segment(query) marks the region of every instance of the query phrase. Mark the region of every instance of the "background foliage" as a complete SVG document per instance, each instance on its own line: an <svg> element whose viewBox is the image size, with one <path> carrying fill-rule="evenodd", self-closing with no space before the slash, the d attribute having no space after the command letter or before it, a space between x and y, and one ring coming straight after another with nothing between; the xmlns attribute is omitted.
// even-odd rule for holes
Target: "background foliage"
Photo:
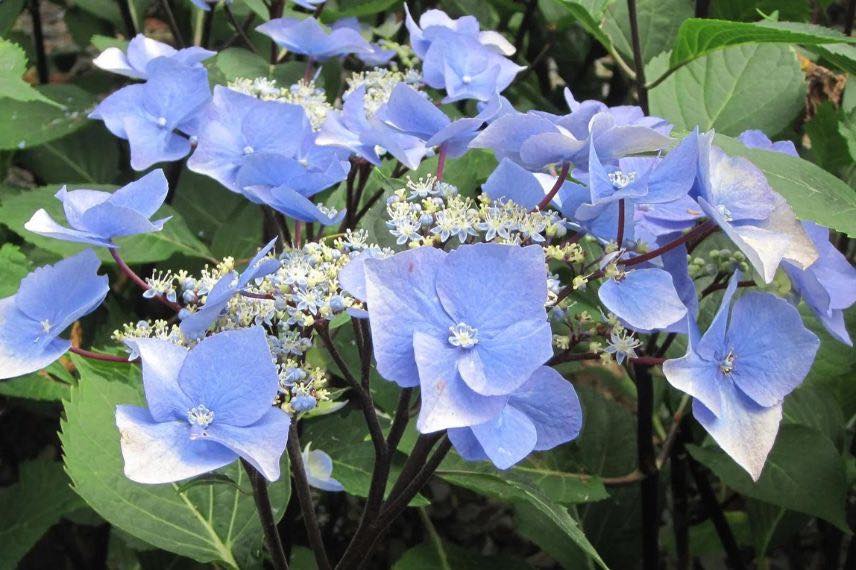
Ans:
<svg viewBox="0 0 856 570"><path fill-rule="evenodd" d="M40 373L0 384L0 567L192 568L205 563L253 568L262 566L261 535L241 466L228 468L233 485L215 479L195 486L141 486L124 479L112 411L116 403L132 403L141 397L137 368L85 361L72 356ZM697 126L718 131L717 145L753 160L799 214L840 231L839 247L853 254L846 234L856 235L856 48L840 31L852 31L852 0L639 0L637 4L651 110L684 130ZM387 538L372 564L406 570L426 568L634 568L639 564L640 534L638 486L621 484L636 467L635 387L622 371L572 363L562 371L574 374L587 417L579 440L504 472L449 457L432 483ZM783 425L761 480L757 484L699 433L685 435L674 460L712 483L725 520L710 518L702 489L664 464L660 480L662 503L660 542L671 564L688 555L673 540L675 526L689 525L689 552L705 567L717 567L725 558L721 539L723 522L746 564L856 568L856 545L848 529L854 521L854 424L856 420L856 353L814 328L824 342L808 380L786 401ZM124 44L124 20L112 0L3 0L0 11L0 296L11 295L26 272L81 248L23 231L23 224L34 210L49 204L60 183L109 190L137 177L128 167L128 148L85 114L123 81L93 68L91 58L107 46ZM414 14L436 5L452 15L475 14L484 28L502 30L518 47L517 61L529 67L505 93L518 108L564 112L563 86L571 86L577 99L599 98L612 105L635 101L627 63L632 60L626 2L622 0L445 0L410 3ZM177 163L170 176L179 182L162 214L174 216L163 232L127 239L122 252L129 264L196 269L222 256L249 257L267 232L257 207ZM354 505L367 492L373 454L354 411L307 422L303 439L330 453L347 494L323 494L319 506L327 545L339 552L356 526ZM218 12L210 45L223 51L206 65L214 78L269 76L287 85L302 75L302 64L273 64L234 44L233 31ZM74 327L73 342L103 346L116 326L163 310L115 279L115 294L103 308ZM353 14L402 42L400 1L392 0L331 0L322 15L325 22ZM271 491L296 569L313 567L286 476ZM471 192L496 165L489 153L473 152L447 165L446 180ZM775 139L793 139L805 162L746 148L729 138L754 127ZM137 29L166 42L171 37L160 1L134 0L132 17ZM200 38L203 16L189 1L172 1L172 9L185 36ZM661 439L680 398L657 377L657 437ZM270 18L264 0L234 0L236 19L259 23ZM373 383L379 408L391 414L396 391L380 380ZM336 96L342 69L331 62L321 78L329 95ZM380 243L389 238L379 215L370 212L364 224ZM374 172L366 196L385 187L383 171ZM708 319L720 300L711 294L701 306ZM260 53L269 51L268 38L249 32ZM402 458L416 438L410 432L399 445ZM41 32L34 28L33 9L41 13ZM324 363L328 356L319 350L311 358ZM420 170L433 171L435 161L427 160ZM338 337L348 355L347 332ZM856 332L856 312L846 317Z"/></svg>

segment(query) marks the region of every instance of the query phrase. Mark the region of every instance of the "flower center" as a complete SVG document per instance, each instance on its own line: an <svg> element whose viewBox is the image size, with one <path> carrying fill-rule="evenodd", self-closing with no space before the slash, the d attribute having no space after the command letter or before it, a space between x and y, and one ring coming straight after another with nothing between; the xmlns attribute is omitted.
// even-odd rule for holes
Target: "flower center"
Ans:
<svg viewBox="0 0 856 570"><path fill-rule="evenodd" d="M211 424L214 419L214 412L210 410L203 404L200 404L188 410L187 415L189 423L193 426L197 426L204 428Z"/></svg>
<svg viewBox="0 0 856 570"><path fill-rule="evenodd" d="M42 329L45 333L49 333L51 329L52 325L52 323L47 319L40 321L40 326L41 324Z"/></svg>
<svg viewBox="0 0 856 570"><path fill-rule="evenodd" d="M470 348L478 343L478 330L462 322L449 327L450 335L448 340L451 345L462 348Z"/></svg>
<svg viewBox="0 0 856 570"><path fill-rule="evenodd" d="M156 119L156 122L158 126L162 128L167 126L167 120L165 117L161 116Z"/></svg>
<svg viewBox="0 0 856 570"><path fill-rule="evenodd" d="M245 155L249 155L254 153L254 149L252 146L248 145L243 148L243 154Z"/></svg>
<svg viewBox="0 0 856 570"><path fill-rule="evenodd" d="M461 79L464 84L470 84L472 81L472 77L469 75L463 75Z"/></svg>
<svg viewBox="0 0 856 570"><path fill-rule="evenodd" d="M620 170L617 170L608 174L608 177L614 188L621 190L625 188L634 181L636 177L636 173L631 171L626 173Z"/></svg>
<svg viewBox="0 0 856 570"><path fill-rule="evenodd" d="M720 371L724 374L729 375L732 373L736 356L731 348L726 355L720 363Z"/></svg>

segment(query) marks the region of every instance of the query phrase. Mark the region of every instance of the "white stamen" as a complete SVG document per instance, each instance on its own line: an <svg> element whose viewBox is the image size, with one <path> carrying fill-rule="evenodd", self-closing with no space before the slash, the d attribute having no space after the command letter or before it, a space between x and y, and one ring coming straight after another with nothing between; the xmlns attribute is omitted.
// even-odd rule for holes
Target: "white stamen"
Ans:
<svg viewBox="0 0 856 570"><path fill-rule="evenodd" d="M214 412L210 410L203 404L199 404L188 411L187 414L188 420L191 425L198 426L204 428L211 424L214 419Z"/></svg>
<svg viewBox="0 0 856 570"><path fill-rule="evenodd" d="M636 179L636 173L631 171L626 173L620 170L617 170L608 174L608 177L613 186L617 189L624 189Z"/></svg>
<svg viewBox="0 0 856 570"><path fill-rule="evenodd" d="M470 348L478 343L478 330L462 322L449 327L450 335L448 339L451 345L462 348Z"/></svg>

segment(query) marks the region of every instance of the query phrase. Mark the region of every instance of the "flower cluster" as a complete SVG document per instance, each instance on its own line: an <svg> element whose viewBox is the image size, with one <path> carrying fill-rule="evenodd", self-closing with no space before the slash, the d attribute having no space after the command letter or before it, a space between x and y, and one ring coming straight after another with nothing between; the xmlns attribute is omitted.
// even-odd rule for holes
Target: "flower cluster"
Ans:
<svg viewBox="0 0 856 570"><path fill-rule="evenodd" d="M338 391L327 389L328 373L306 357L319 337L351 318L362 332L367 318L377 373L402 388L419 388L418 431L445 432L460 456L508 469L530 455L572 440L580 433L583 413L572 384L551 365L572 360L599 360L612 366L661 364L669 385L691 396L694 416L717 443L757 480L778 431L784 398L805 379L820 342L804 325L796 305L802 301L836 339L851 345L842 312L856 302L856 270L829 241L828 229L798 218L754 163L716 147L713 131L674 137L671 124L636 107L578 100L566 89L567 113L519 112L501 95L522 68L509 59L515 48L499 33L481 30L476 19L429 10L416 21L407 9L405 22L420 69L389 63L400 52L372 42L357 19L345 19L328 28L313 17L272 19L257 28L283 49L306 57L306 79L285 88L266 78L245 78L211 88L202 61L213 54L201 49L176 50L139 35L124 52L112 47L95 60L101 68L139 80L106 97L90 115L129 144L133 169L188 157L188 168L289 219L295 231L342 223L344 231L275 252L273 239L246 263L231 258L196 275L181 271L140 278L121 259L121 237L161 231L168 218L152 220L167 195L167 180L159 169L112 193L92 190L59 191L67 226L39 209L26 226L41 235L105 248L146 296L174 309L177 319L129 324L115 334L142 363L148 409L120 406L116 414L128 476L143 483L173 481L209 471L241 457L270 479L276 479L290 421L338 408ZM0 361L4 378L39 370L69 350L70 342L57 338L73 321L97 309L108 292L94 253L87 251L27 276L16 295L0 301ZM357 177L365 185L371 165L386 165L400 185L384 196L387 227L396 251L368 243L367 232L353 228L363 212L351 192ZM443 180L445 164L474 148L492 150L497 166L478 188L459 188ZM347 56L376 67L351 74L340 97L316 86L315 65ZM640 335L663 332L688 336L686 355L668 359L651 351ZM317 487L337 491L329 456L306 447L303 458ZM719 311L703 333L697 323L701 298L725 288ZM740 136L744 145L794 155L796 150L752 130ZM348 217L315 199L344 181ZM398 178L403 169L417 170L427 157L437 157L435 175ZM700 254L693 249L716 231L730 244ZM327 203L343 203L338 187ZM738 294L758 282L764 290ZM777 278L788 286L766 288Z"/></svg>

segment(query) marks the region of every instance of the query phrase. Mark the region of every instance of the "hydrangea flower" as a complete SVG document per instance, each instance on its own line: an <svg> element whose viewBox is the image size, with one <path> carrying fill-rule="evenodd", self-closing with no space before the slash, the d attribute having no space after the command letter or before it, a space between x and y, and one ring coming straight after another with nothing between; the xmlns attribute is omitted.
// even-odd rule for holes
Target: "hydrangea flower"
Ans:
<svg viewBox="0 0 856 570"><path fill-rule="evenodd" d="M664 329L684 319L687 313L687 309L678 295L671 275L662 269L654 268L623 270L618 269L614 271L611 277L605 280L598 289L598 297L607 309L616 315L633 329L645 332Z"/></svg>
<svg viewBox="0 0 856 570"><path fill-rule="evenodd" d="M338 212L311 201L310 197L346 178L350 165L340 150L314 145L314 133L307 141L305 153L295 158L280 155L260 153L248 158L237 175L237 186L246 197L255 202L265 204L286 215L297 220L332 225L340 222L344 216L344 210Z"/></svg>
<svg viewBox="0 0 856 570"><path fill-rule="evenodd" d="M95 310L103 301L109 291L108 278L97 274L100 262L92 250L87 250L52 265L38 268L23 279L16 294L0 300L0 379L6 379L37 371L57 360L71 348L71 341L58 338L61 333L75 321Z"/></svg>
<svg viewBox="0 0 856 570"><path fill-rule="evenodd" d="M545 451L572 440L578 436L582 426L583 414L578 397L572 385L552 368L541 366L535 370L527 381L510 395L506 405L497 416L486 422L468 427L448 429L448 437L461 457L469 461L490 460L498 469L507 469L519 462L534 451Z"/></svg>
<svg viewBox="0 0 856 570"><path fill-rule="evenodd" d="M383 49L380 45L368 42L370 51L360 51L355 53L356 57L365 64L373 67L386 65L390 60L396 56L396 51L391 49ZM337 21L332 25L332 29L336 29L346 27L362 34L364 29L368 29L368 26L363 26L356 17L347 17Z"/></svg>
<svg viewBox="0 0 856 570"><path fill-rule="evenodd" d="M676 388L693 396L693 415L726 453L730 456L756 480L760 477L767 456L773 446L782 414L782 400L801 383L810 369L819 345L819 339L804 327L797 309L784 300L767 293L750 292L743 295L730 307L740 276L739 270L731 278L720 307L707 331L701 336L693 319L689 319L690 339L685 357L666 361L663 370L668 381Z"/></svg>
<svg viewBox="0 0 856 570"><path fill-rule="evenodd" d="M226 307L230 299L241 291L254 279L270 274L279 268L280 262L274 259L265 259L274 246L277 239L273 239L252 258L243 272L239 275L233 271L223 276L216 282L208 293L204 305L194 312L183 309L179 315L181 321L180 330L186 337L195 338L204 334L217 319Z"/></svg>
<svg viewBox="0 0 856 570"><path fill-rule="evenodd" d="M318 145L331 146L346 149L377 166L381 164L380 154L388 151L403 163L411 168L416 168L426 153L426 143L415 136L398 132L379 120L374 115L368 116L366 108L366 85L361 85L345 96L342 110L330 112L320 130L316 141Z"/></svg>
<svg viewBox="0 0 856 570"><path fill-rule="evenodd" d="M774 142L761 131L757 130L746 130L737 137L745 146L752 148L757 148L773 152L777 152L795 157L800 157L793 142L786 140L778 141Z"/></svg>
<svg viewBox="0 0 856 570"><path fill-rule="evenodd" d="M535 111L520 113L515 111L502 114L478 135L470 145L474 148L488 148L494 151L498 159L509 158L532 170L537 170L554 163L572 163L578 167L587 168L589 148L594 148L602 163L611 163L622 157L641 153L658 151L667 147L670 142L668 135L670 128L663 120L655 117L646 117L639 107L625 107L607 108L601 103L595 102L573 103L570 114L561 116Z"/></svg>
<svg viewBox="0 0 856 570"><path fill-rule="evenodd" d="M534 173L524 168L514 161L504 157L482 186L483 192L495 200L507 199L528 209L534 209L555 184L557 177L546 173ZM570 191L568 182L564 182L558 194L553 199L551 203L557 207L561 207L561 195Z"/></svg>
<svg viewBox="0 0 856 570"><path fill-rule="evenodd" d="M83 189L68 191L64 185L54 196L62 202L69 227L59 225L44 208L37 210L24 227L37 234L67 241L77 242L112 248L117 247L113 240L120 237L160 231L170 216L153 222L148 219L161 207L168 193L168 182L162 170L158 169L112 193L102 191Z"/></svg>
<svg viewBox="0 0 856 570"><path fill-rule="evenodd" d="M130 40L126 52L117 47L109 47L103 51L93 60L93 64L104 70L136 79L148 79L147 67L150 62L157 58L163 57L172 59L181 64L188 66L201 68L201 62L217 54L215 52L196 46L178 50L166 44L147 37L142 34L138 34Z"/></svg>
<svg viewBox="0 0 856 570"><path fill-rule="evenodd" d="M406 9L406 22L414 52L423 62L423 75L425 83L434 88L446 90L447 96L443 102L451 102L464 99L490 100L505 89L523 68L504 56L514 54L515 49L501 34L494 32L479 32L479 22L471 15L454 20L440 10L429 10L420 17L419 26Z"/></svg>
<svg viewBox="0 0 856 570"><path fill-rule="evenodd" d="M509 396L528 380L531 374L552 355L551 334L545 311L547 274L543 251L539 246L522 247L494 244L464 245L449 253L428 246L400 253L385 259L364 258L364 283L378 372L385 378L405 387L421 386L422 405L417 424L420 432L427 433L449 428L473 426L495 418L506 405ZM340 278L343 288L354 294L363 286L358 275L341 272Z"/></svg>
<svg viewBox="0 0 856 570"><path fill-rule="evenodd" d="M393 90L387 103L379 109L375 118L399 133L417 138L422 141L426 150L433 147L442 147L447 157L454 158L461 156L466 152L469 144L489 116L498 110L498 105L489 106L476 117L451 120L427 98L426 94L421 93L404 83L399 83ZM415 153L410 152L398 158L409 168L414 169L418 167L418 161L413 161Z"/></svg>
<svg viewBox="0 0 856 570"><path fill-rule="evenodd" d="M190 350L161 339L139 339L128 341L141 356L147 408L120 404L116 409L116 424L120 433L125 475L131 480L146 484L169 483L193 477L226 466L241 456L271 482L280 477L280 458L285 449L290 421L289 416L273 405L278 389L278 377L263 329L253 328L223 332L204 339Z"/></svg>
<svg viewBox="0 0 856 570"><path fill-rule="evenodd" d="M195 135L200 111L207 105L211 97L206 70L201 67L189 67L170 58L157 58L147 65L148 81L142 84L129 85L115 92L102 101L88 117L103 121L106 127L116 136L129 141L131 154L131 166L136 170L143 170L158 162L177 160L187 155L191 149L190 137Z"/></svg>
<svg viewBox="0 0 856 570"><path fill-rule="evenodd" d="M730 157L717 147L711 145L713 132L699 136L700 155L699 159L697 200L703 211L714 221L745 255L767 284L771 282L780 263L784 259L803 269L809 267L818 257L816 249L785 200L771 189L763 173L749 161L740 157Z"/></svg>
<svg viewBox="0 0 856 570"><path fill-rule="evenodd" d="M311 136L313 131L305 112L301 107L276 101L266 101L216 85L211 103L201 117L197 147L188 161L188 169L212 177L232 191L240 191L237 181L237 172L248 158L257 153L269 153L295 156L307 136Z"/></svg>
<svg viewBox="0 0 856 570"><path fill-rule="evenodd" d="M256 30L269 37L279 46L295 53L306 55L314 60L321 61L334 57L355 53L372 53L373 49L359 33L350 27L341 27L330 30L324 28L313 16L304 19L284 18L273 19L257 27Z"/></svg>
<svg viewBox="0 0 856 570"><path fill-rule="evenodd" d="M856 270L847 259L829 240L828 229L808 221L803 221L802 225L819 253L818 259L807 268L803 269L787 260L782 265L795 290L821 322L826 330L838 340L850 346L852 342L844 322L844 310L856 303Z"/></svg>
<svg viewBox="0 0 856 570"><path fill-rule="evenodd" d="M437 9L427 10L420 16L418 24L413 18L408 6L405 2L405 24L409 33L412 47L418 57L423 58L436 37L432 28L444 28L470 37L476 40L485 47L501 55L510 56L514 54L516 50L513 45L500 33L493 31L480 31L480 24L474 16L466 16L456 19L451 18L444 12Z"/></svg>
<svg viewBox="0 0 856 570"><path fill-rule="evenodd" d="M333 467L333 463L331 457L323 451L311 449L311 445L307 444L301 455L304 464L309 485L317 489L330 492L340 492L345 490L340 482L332 477Z"/></svg>

